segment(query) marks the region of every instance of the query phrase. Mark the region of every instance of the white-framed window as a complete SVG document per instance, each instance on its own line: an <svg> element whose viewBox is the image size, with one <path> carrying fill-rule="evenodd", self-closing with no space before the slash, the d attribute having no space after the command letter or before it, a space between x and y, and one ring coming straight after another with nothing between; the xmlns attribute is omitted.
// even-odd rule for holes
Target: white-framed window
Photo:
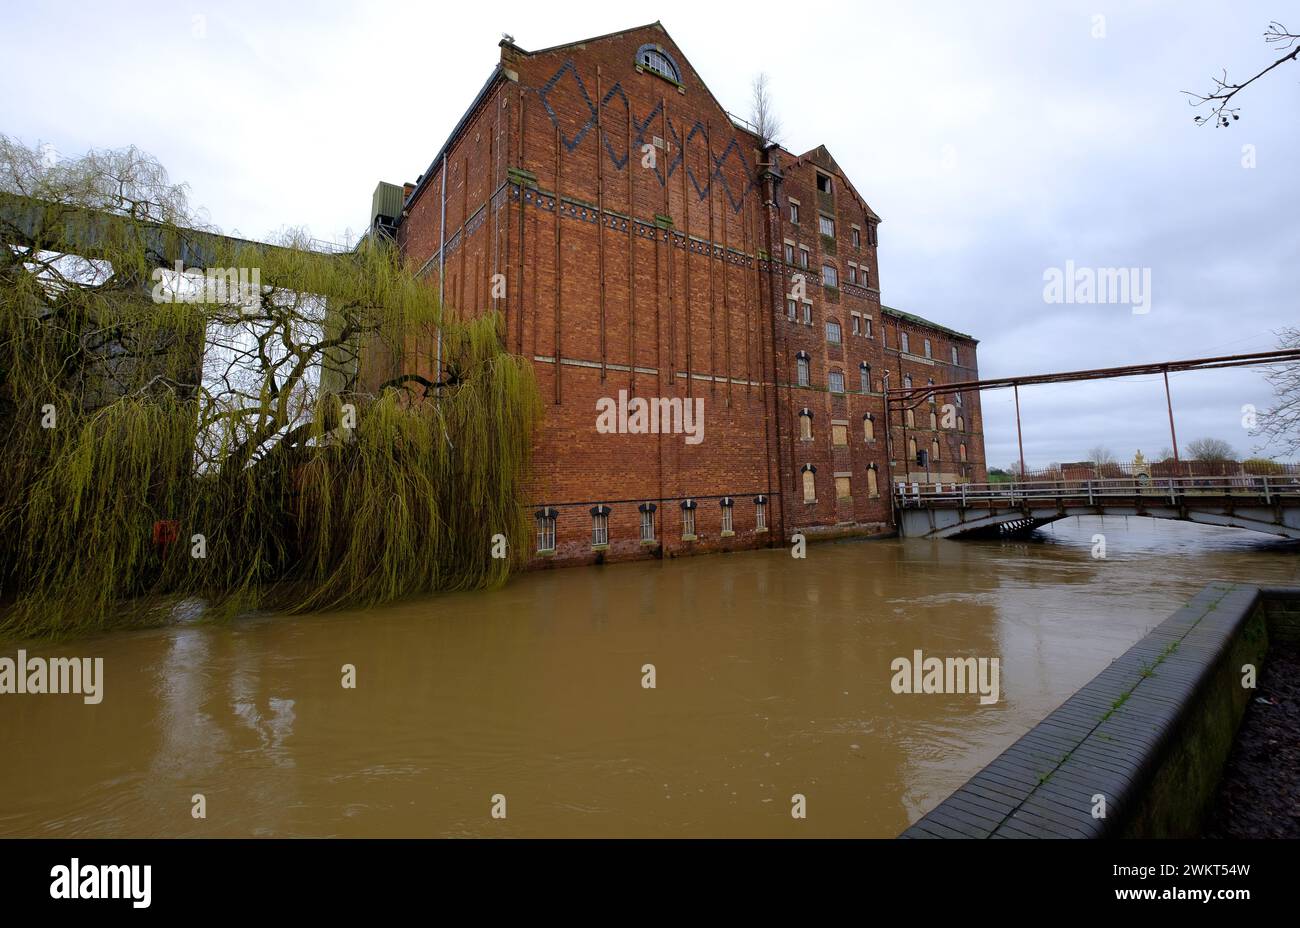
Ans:
<svg viewBox="0 0 1300 928"><path fill-rule="evenodd" d="M807 325L812 325L812 303L805 301L803 304L803 323Z"/></svg>
<svg viewBox="0 0 1300 928"><path fill-rule="evenodd" d="M955 365L959 364L959 354L957 346L951 346L951 363Z"/></svg>
<svg viewBox="0 0 1300 928"><path fill-rule="evenodd" d="M755 527L756 531L761 531L766 529L766 504L765 500L760 499L755 501Z"/></svg>
<svg viewBox="0 0 1300 928"><path fill-rule="evenodd" d="M682 531L683 537L691 536L695 535L695 508L682 508L682 523L683 527Z"/></svg>
<svg viewBox="0 0 1300 928"><path fill-rule="evenodd" d="M857 265L852 262L848 262L848 283L853 284L857 284Z"/></svg>
<svg viewBox="0 0 1300 928"><path fill-rule="evenodd" d="M862 287L870 287L869 273L869 269L865 264L859 267L859 282Z"/></svg>
<svg viewBox="0 0 1300 928"><path fill-rule="evenodd" d="M805 356L797 358L797 384L800 386L808 386L810 382L810 359Z"/></svg>
<svg viewBox="0 0 1300 928"><path fill-rule="evenodd" d="M864 362L859 368L860 376L860 392L865 393L869 393L871 384L871 369L869 365Z"/></svg>
<svg viewBox="0 0 1300 928"><path fill-rule="evenodd" d="M592 546L598 546L607 545L609 540L608 531L608 514L604 511L592 514Z"/></svg>
<svg viewBox="0 0 1300 928"><path fill-rule="evenodd" d="M909 333L905 332L900 332L900 350L905 353L910 353L910 342Z"/></svg>
<svg viewBox="0 0 1300 928"><path fill-rule="evenodd" d="M785 262L790 265L794 265L794 252L795 246L793 242L786 241L784 244L784 250Z"/></svg>
<svg viewBox="0 0 1300 928"><path fill-rule="evenodd" d="M851 228L851 239L852 245L855 249L860 248L861 240L860 228L854 224Z"/></svg>
<svg viewBox="0 0 1300 928"><path fill-rule="evenodd" d="M810 265L810 252L805 246L799 246L799 263L801 267L807 269Z"/></svg>
<svg viewBox="0 0 1300 928"><path fill-rule="evenodd" d="M832 393L845 393L844 375L842 371L830 371L828 377L828 382L829 388Z"/></svg>
<svg viewBox="0 0 1300 928"><path fill-rule="evenodd" d="M664 51L654 46L644 46L638 51L637 64L647 70L668 78L676 83L680 83L680 76L676 65Z"/></svg>
<svg viewBox="0 0 1300 928"><path fill-rule="evenodd" d="M733 508L729 500L724 502L721 508L722 518L722 524L721 531L724 533L733 533Z"/></svg>
<svg viewBox="0 0 1300 928"><path fill-rule="evenodd" d="M851 333L856 336L861 334L861 316L855 312L851 312Z"/></svg>
<svg viewBox="0 0 1300 928"><path fill-rule="evenodd" d="M819 214L819 230L821 234L833 238L835 235L835 224L833 218L827 216L823 214Z"/></svg>
<svg viewBox="0 0 1300 928"><path fill-rule="evenodd" d="M795 321L797 317L798 307L798 302L794 299L787 299L786 304L787 317L792 321Z"/></svg>
<svg viewBox="0 0 1300 928"><path fill-rule="evenodd" d="M822 282L824 286L834 287L838 287L838 273L835 266L828 263L824 263L822 269Z"/></svg>
<svg viewBox="0 0 1300 928"><path fill-rule="evenodd" d="M556 533L556 515L552 512L539 512L536 517L537 537L537 552L553 551L555 547Z"/></svg>
<svg viewBox="0 0 1300 928"><path fill-rule="evenodd" d="M650 542L655 541L654 511L646 507L641 509L640 518L640 540L644 542Z"/></svg>
<svg viewBox="0 0 1300 928"><path fill-rule="evenodd" d="M793 199L789 199L789 221L793 224L798 224L799 222L800 201Z"/></svg>
<svg viewBox="0 0 1300 928"><path fill-rule="evenodd" d="M932 358L932 348L930 339L927 338L923 340L924 357L928 358Z"/></svg>
<svg viewBox="0 0 1300 928"><path fill-rule="evenodd" d="M828 319L825 324L826 336L827 341L833 344L842 344L842 336L841 327L838 321Z"/></svg>
<svg viewBox="0 0 1300 928"><path fill-rule="evenodd" d="M872 321L870 317L863 316L863 335L868 338L873 338L872 325Z"/></svg>

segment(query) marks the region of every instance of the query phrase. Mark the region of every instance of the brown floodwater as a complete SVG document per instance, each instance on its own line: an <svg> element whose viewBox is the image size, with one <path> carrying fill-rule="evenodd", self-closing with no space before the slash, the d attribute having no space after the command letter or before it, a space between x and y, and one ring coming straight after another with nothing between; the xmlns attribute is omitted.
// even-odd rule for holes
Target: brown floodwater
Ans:
<svg viewBox="0 0 1300 928"><path fill-rule="evenodd" d="M103 700L91 706L75 695L0 695L0 834L32 836L894 836L948 794L1211 579L1300 584L1300 546L1241 531L1138 519L1060 521L1028 541L875 541L812 545L803 561L777 550L525 574L500 591L434 596L371 609L304 617L258 616L219 626L196 624L26 647L30 655L103 657ZM974 695L894 694L890 663L919 649L927 656L999 657L1000 701L986 706ZM1091 557L1095 533L1106 534L1107 559ZM806 797L806 819L791 818L792 795ZM191 817L194 794L205 796L207 819ZM344 663L356 668L356 688L341 686ZM656 687L642 687L644 664L654 664ZM506 818L493 818L494 796L504 796ZM15 657L21 642L5 642L0 656Z"/></svg>

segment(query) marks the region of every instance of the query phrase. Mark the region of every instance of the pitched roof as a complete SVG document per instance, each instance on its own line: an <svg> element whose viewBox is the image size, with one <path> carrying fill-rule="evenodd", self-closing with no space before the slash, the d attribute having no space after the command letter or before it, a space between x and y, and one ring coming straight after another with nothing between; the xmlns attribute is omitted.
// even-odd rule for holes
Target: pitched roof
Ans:
<svg viewBox="0 0 1300 928"><path fill-rule="evenodd" d="M882 313L887 314L911 323L927 327L972 342L979 342L972 336L939 324L925 318L890 307L882 304L881 309Z"/></svg>

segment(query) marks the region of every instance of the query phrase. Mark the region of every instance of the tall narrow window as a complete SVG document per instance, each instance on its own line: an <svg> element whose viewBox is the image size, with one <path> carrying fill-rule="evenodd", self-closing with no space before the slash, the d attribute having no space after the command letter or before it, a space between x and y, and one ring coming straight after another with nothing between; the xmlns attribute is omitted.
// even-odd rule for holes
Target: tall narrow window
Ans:
<svg viewBox="0 0 1300 928"><path fill-rule="evenodd" d="M800 205L799 201L791 199L789 202L789 208L790 222L793 224L799 224L799 209Z"/></svg>
<svg viewBox="0 0 1300 928"><path fill-rule="evenodd" d="M653 542L655 539L655 532L654 517L656 508L654 503L644 504L640 507L640 540L643 542Z"/></svg>
<svg viewBox="0 0 1300 928"><path fill-rule="evenodd" d="M963 463L967 462L967 447L965 443L961 443L959 447L959 453L960 461Z"/></svg>
<svg viewBox="0 0 1300 928"><path fill-rule="evenodd" d="M906 374L904 377L904 387L909 390L913 387L913 382L912 378L910 374Z"/></svg>
<svg viewBox="0 0 1300 928"><path fill-rule="evenodd" d="M844 374L840 371L830 371L828 377L828 384L830 392L840 394L845 393Z"/></svg>
<svg viewBox="0 0 1300 928"><path fill-rule="evenodd" d="M598 506L591 509L592 523L592 543L593 547L607 546L609 542L608 527L608 517L610 510L608 506Z"/></svg>
<svg viewBox="0 0 1300 928"><path fill-rule="evenodd" d="M835 475L836 496L839 500L851 500L852 495L851 490L851 477L843 475Z"/></svg>
<svg viewBox="0 0 1300 928"><path fill-rule="evenodd" d="M926 338L923 343L924 353L925 358L932 358L932 348L930 339Z"/></svg>
<svg viewBox="0 0 1300 928"><path fill-rule="evenodd" d="M806 356L797 357L797 385L802 386L808 386L810 382L810 359Z"/></svg>
<svg viewBox="0 0 1300 928"><path fill-rule="evenodd" d="M798 304L796 300L792 299L787 299L786 303L787 305L787 316L792 321L796 321L797 317L797 310Z"/></svg>
<svg viewBox="0 0 1300 928"><path fill-rule="evenodd" d="M955 365L959 364L959 355L957 346L951 346L951 363Z"/></svg>
<svg viewBox="0 0 1300 928"><path fill-rule="evenodd" d="M799 252L799 262L801 267L807 269L810 265L810 251L806 248L800 245Z"/></svg>
<svg viewBox="0 0 1300 928"><path fill-rule="evenodd" d="M869 393L871 385L870 379L871 377L871 369L869 365L864 362L860 365L860 393Z"/></svg>
<svg viewBox="0 0 1300 928"><path fill-rule="evenodd" d="M723 535L730 535L734 534L733 521L733 500L730 498L724 498L721 502L721 506L722 524L721 531Z"/></svg>
<svg viewBox="0 0 1300 928"><path fill-rule="evenodd" d="M822 279L823 285L830 287L838 287L838 272L834 265L827 263L822 267Z"/></svg>
<svg viewBox="0 0 1300 928"><path fill-rule="evenodd" d="M833 344L840 344L842 340L841 329L840 324L834 320L827 320L825 325L827 341Z"/></svg>
<svg viewBox="0 0 1300 928"><path fill-rule="evenodd" d="M863 316L863 335L868 338L873 338L872 324L872 320L868 317Z"/></svg>
<svg viewBox="0 0 1300 928"><path fill-rule="evenodd" d="M908 408L905 412L905 421L908 428L915 428L914 409Z"/></svg>
<svg viewBox="0 0 1300 928"><path fill-rule="evenodd" d="M878 497L878 481L876 469L872 467L867 470L867 477L869 496L873 498Z"/></svg>
<svg viewBox="0 0 1300 928"><path fill-rule="evenodd" d="M938 426L937 416L934 410L931 410L929 414L930 424L930 430L937 430Z"/></svg>
<svg viewBox="0 0 1300 928"><path fill-rule="evenodd" d="M803 323L807 325L812 325L812 306L811 302L803 302Z"/></svg>
<svg viewBox="0 0 1300 928"><path fill-rule="evenodd" d="M931 455L933 462L938 463L940 459L940 444L937 439L932 441L931 446Z"/></svg>
<svg viewBox="0 0 1300 928"><path fill-rule="evenodd" d="M851 333L856 336L861 334L861 317L858 313L854 312L851 315Z"/></svg>
<svg viewBox="0 0 1300 928"><path fill-rule="evenodd" d="M864 428L864 440L869 441L875 440L874 421L869 412L864 418L863 422Z"/></svg>
<svg viewBox="0 0 1300 928"><path fill-rule="evenodd" d="M766 531L766 501L765 497L758 497L755 501L755 531Z"/></svg>
<svg viewBox="0 0 1300 928"><path fill-rule="evenodd" d="M812 428L812 416L810 411L806 409L800 412L800 434L801 440L810 441L813 439Z"/></svg>
<svg viewBox="0 0 1300 928"><path fill-rule="evenodd" d="M964 417L959 415L957 418L957 430L960 432L965 432L966 429Z"/></svg>
<svg viewBox="0 0 1300 928"><path fill-rule="evenodd" d="M914 438L909 438L908 443L909 461L915 461L917 457L917 446Z"/></svg>
<svg viewBox="0 0 1300 928"><path fill-rule="evenodd" d="M848 266L848 284L857 284L857 266L850 262Z"/></svg>
<svg viewBox="0 0 1300 928"><path fill-rule="evenodd" d="M688 500L683 502L682 507L682 533L683 539L693 539L695 536L695 509L696 505L693 500Z"/></svg>
<svg viewBox="0 0 1300 928"><path fill-rule="evenodd" d="M909 333L905 332L900 332L900 350L905 353L910 353L910 342Z"/></svg>
<svg viewBox="0 0 1300 928"><path fill-rule="evenodd" d="M538 512L535 517L537 530L537 549L538 553L553 551L555 547L556 529L556 511L552 509L546 509Z"/></svg>
<svg viewBox="0 0 1300 928"><path fill-rule="evenodd" d="M816 503L815 472L806 464L803 474L803 494L805 503Z"/></svg>
<svg viewBox="0 0 1300 928"><path fill-rule="evenodd" d="M860 228L854 225L851 229L851 235L852 245L855 249L860 247L861 243Z"/></svg>
<svg viewBox="0 0 1300 928"><path fill-rule="evenodd" d="M787 264L792 265L795 263L794 250L795 247L793 243L785 242L784 247L785 260Z"/></svg>

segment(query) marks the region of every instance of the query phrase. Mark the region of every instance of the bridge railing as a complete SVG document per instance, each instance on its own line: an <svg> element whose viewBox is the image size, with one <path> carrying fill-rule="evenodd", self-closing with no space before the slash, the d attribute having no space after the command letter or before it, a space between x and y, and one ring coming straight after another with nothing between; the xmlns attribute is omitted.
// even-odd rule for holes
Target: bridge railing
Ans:
<svg viewBox="0 0 1300 928"><path fill-rule="evenodd" d="M1073 504L1098 504L1110 499L1142 499L1174 502L1191 497L1243 497L1266 503L1300 500L1300 472L1273 475L1239 474L1220 476L1163 477L1133 476L1092 479L1039 479L994 483L899 483L894 487L897 500L901 507L1016 505L1037 501L1068 501Z"/></svg>

